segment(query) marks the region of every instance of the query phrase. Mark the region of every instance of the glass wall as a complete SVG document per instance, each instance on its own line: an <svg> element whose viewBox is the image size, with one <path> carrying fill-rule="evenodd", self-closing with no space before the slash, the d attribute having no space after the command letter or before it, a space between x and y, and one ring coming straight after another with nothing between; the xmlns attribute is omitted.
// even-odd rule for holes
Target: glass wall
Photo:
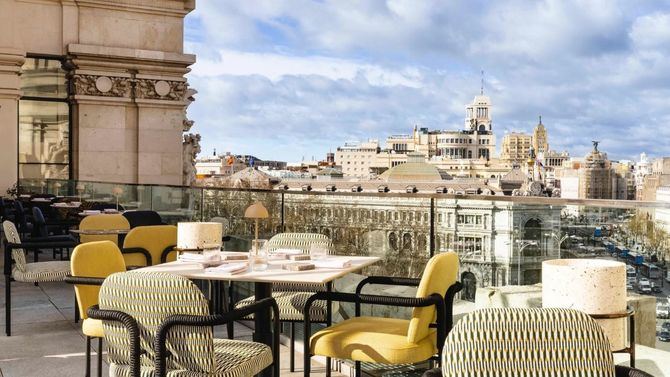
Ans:
<svg viewBox="0 0 670 377"><path fill-rule="evenodd" d="M23 94L19 104L18 156L19 168L19 178L39 178L68 179L70 175L70 111L67 99L67 83L66 72L61 66L61 61L56 59L36 58L28 57L22 68L21 87Z"/></svg>

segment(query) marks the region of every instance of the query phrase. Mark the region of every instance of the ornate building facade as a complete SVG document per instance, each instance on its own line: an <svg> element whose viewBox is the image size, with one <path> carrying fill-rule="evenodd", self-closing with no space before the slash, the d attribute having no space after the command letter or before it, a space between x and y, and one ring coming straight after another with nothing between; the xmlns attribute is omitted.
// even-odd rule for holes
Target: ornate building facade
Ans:
<svg viewBox="0 0 670 377"><path fill-rule="evenodd" d="M404 276L418 276L432 254L453 250L459 254L461 265L461 278L466 284L463 298L474 300L475 288L494 285L533 284L540 281L542 260L558 258L558 241L556 237L560 232L562 206L551 206L504 201L444 198L419 198L379 195L370 196L354 195L308 195L286 192L284 196L285 208L284 214L286 231L305 231L323 233L332 238L338 253L356 255L376 255L384 260L375 267L383 270L370 272Z"/></svg>
<svg viewBox="0 0 670 377"><path fill-rule="evenodd" d="M56 178L136 183L181 184L194 172L183 161L199 148L196 135L182 136L193 125L184 114L196 91L189 89L185 76L196 57L183 52L183 19L195 6L195 0L91 0L83 2L50 0L36 1L4 0L0 13L0 121L3 135L0 152L3 162L0 173L0 191L22 178Z"/></svg>

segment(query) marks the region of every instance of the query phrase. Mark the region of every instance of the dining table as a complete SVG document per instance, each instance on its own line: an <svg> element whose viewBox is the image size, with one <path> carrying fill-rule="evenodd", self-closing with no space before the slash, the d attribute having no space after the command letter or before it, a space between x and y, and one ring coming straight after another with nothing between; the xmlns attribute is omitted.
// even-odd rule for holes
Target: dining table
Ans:
<svg viewBox="0 0 670 377"><path fill-rule="evenodd" d="M326 259L331 262L340 261L348 261L335 268L328 268L318 267L308 270L297 271L284 269L284 263L296 263L289 260L269 260L267 269L260 271L255 271L248 268L242 272L234 274L226 273L218 273L215 268L208 268L206 264L196 262L179 260L142 268L136 271L161 272L179 275L194 280L241 282L254 283L254 292L256 300L272 297L272 286L276 283L326 285L330 289L333 281L350 273L359 271L379 261L380 257L358 256L342 256L330 255ZM258 313L254 317L254 330L253 337L254 341L264 343L268 345L272 345L271 318L271 311L268 309ZM330 301L327 306L327 316L329 324L332 317ZM264 371L262 376L272 376L271 371ZM228 263L239 263L239 261L231 261Z"/></svg>

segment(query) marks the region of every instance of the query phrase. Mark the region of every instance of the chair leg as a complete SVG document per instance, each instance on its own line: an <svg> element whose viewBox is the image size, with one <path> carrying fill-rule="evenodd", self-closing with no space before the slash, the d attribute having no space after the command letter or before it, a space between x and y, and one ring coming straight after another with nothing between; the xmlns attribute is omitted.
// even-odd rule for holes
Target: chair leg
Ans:
<svg viewBox="0 0 670 377"><path fill-rule="evenodd" d="M326 377L331 377L331 363L332 359L330 357L326 357Z"/></svg>
<svg viewBox="0 0 670 377"><path fill-rule="evenodd" d="M85 375L86 377L90 377L91 363L91 338L88 336L86 336L86 368Z"/></svg>
<svg viewBox="0 0 670 377"><path fill-rule="evenodd" d="M74 307L74 323L78 323L80 319L80 315L79 311L78 302L76 297L76 293L75 292Z"/></svg>
<svg viewBox="0 0 670 377"><path fill-rule="evenodd" d="M98 377L102 377L102 363L103 347L102 349L103 343L103 338L101 337L99 338L98 339L98 355L97 365Z"/></svg>
<svg viewBox="0 0 670 377"><path fill-rule="evenodd" d="M290 329L290 372L294 372L295 370L295 359L294 361L295 355L295 323L291 321L289 325Z"/></svg>
<svg viewBox="0 0 670 377"><path fill-rule="evenodd" d="M360 361L356 361L355 364L355 377L361 377L361 363Z"/></svg>
<svg viewBox="0 0 670 377"><path fill-rule="evenodd" d="M6 332L6 336L11 336L11 286L10 288L11 280L11 276L5 274L5 310L6 326L5 324Z"/></svg>

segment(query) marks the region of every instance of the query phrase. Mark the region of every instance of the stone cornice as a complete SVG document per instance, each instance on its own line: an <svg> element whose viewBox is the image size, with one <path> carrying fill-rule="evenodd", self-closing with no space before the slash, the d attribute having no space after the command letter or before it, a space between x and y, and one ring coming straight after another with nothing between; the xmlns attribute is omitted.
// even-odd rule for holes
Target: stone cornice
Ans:
<svg viewBox="0 0 670 377"><path fill-rule="evenodd" d="M99 8L119 11L120 10L127 10L136 13L143 13L160 15L178 17L182 18L194 9L195 5L195 0L106 0L74 0L79 7ZM183 4L182 7L174 7L159 6L162 4L166 5L171 3L174 4Z"/></svg>
<svg viewBox="0 0 670 377"><path fill-rule="evenodd" d="M154 62L164 64L172 64L185 67L195 63L196 59L195 55L151 50L146 50L116 47L110 47L95 45L73 44L68 44L67 49L68 53L79 58L83 58L90 57L96 60L114 60L129 61L141 63L147 63Z"/></svg>

